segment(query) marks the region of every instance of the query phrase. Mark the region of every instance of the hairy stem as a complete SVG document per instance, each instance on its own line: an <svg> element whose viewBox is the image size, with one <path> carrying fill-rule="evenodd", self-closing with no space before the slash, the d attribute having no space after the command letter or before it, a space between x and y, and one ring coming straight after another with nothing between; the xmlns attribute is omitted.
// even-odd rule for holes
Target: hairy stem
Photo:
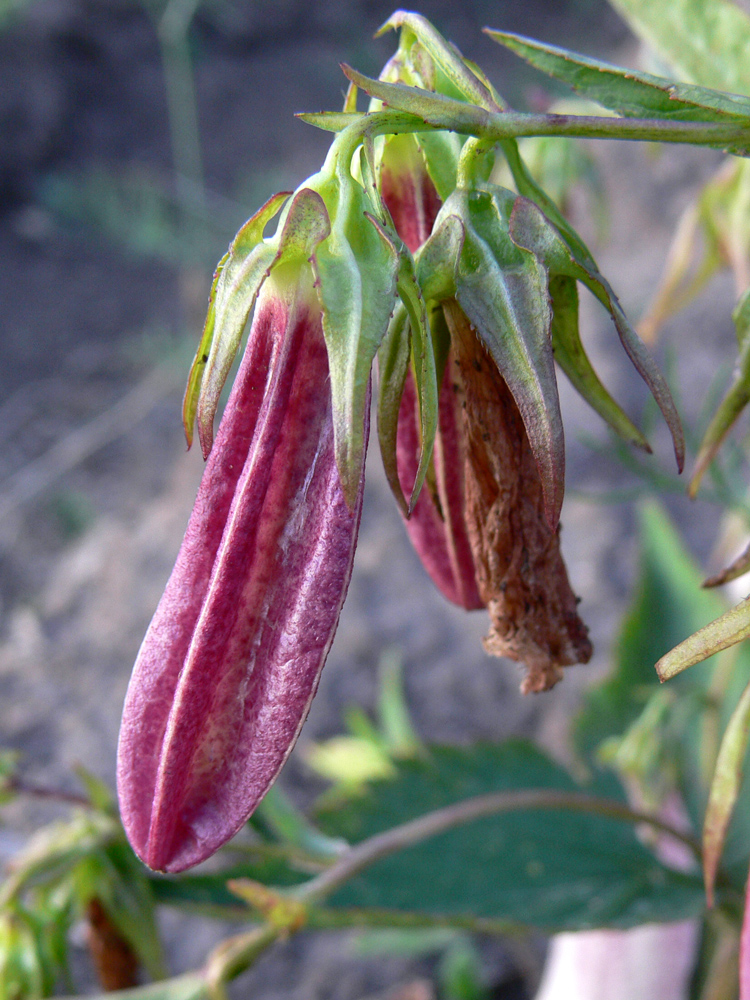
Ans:
<svg viewBox="0 0 750 1000"><path fill-rule="evenodd" d="M527 809L565 810L595 814L634 824L647 824L655 830L668 835L686 845L699 862L701 857L701 847L696 839L653 815L635 810L620 802L594 797L579 793L544 789L533 789L489 794L468 799L434 811L369 838L354 847L324 872L303 885L295 894L297 898L306 902L316 902L338 889L349 880L377 861L453 828L481 818L502 813Z"/></svg>

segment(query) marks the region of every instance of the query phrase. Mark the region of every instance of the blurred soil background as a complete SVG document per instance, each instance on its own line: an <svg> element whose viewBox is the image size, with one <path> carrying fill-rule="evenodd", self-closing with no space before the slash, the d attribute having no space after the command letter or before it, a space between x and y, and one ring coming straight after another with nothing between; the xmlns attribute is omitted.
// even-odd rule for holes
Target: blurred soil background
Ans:
<svg viewBox="0 0 750 1000"><path fill-rule="evenodd" d="M376 76L393 49L396 36L371 37L392 9L387 0L207 0L199 4L187 35L195 82L200 151L190 146L190 100L178 51L157 28L164 5L133 0L1 0L0 10L0 306L0 745L21 751L26 778L62 788L75 788L70 769L79 762L112 785L119 714L132 663L176 554L201 471L200 454L186 452L180 418L181 391L202 323L211 270L237 228L272 191L293 188L322 162L329 137L293 119L293 112L340 107L345 87L342 60ZM518 666L486 658L480 643L487 626L483 613L468 616L441 601L411 550L372 448L362 530L350 593L314 708L282 783L304 805L321 786L304 766L304 745L341 731L347 705L372 710L377 694L377 664L384 651L395 650L403 662L406 692L418 732L428 742L465 742L531 735L564 757L566 727L584 685L602 676L635 568L634 505L592 503L589 495L622 485L622 469L580 441L582 432L608 441L598 419L562 384L570 458L563 538L571 575L597 651L592 665L570 669L564 683L547 695L521 699ZM656 285L674 224L695 186L715 169L719 154L675 148L660 151L617 143L592 149L606 197L608 235L596 235L590 194L574 190L570 208L632 316L639 317ZM526 108L545 100L542 81L480 34L485 23L625 62L638 60L637 46L620 19L600 0L424 0L420 10L482 66L511 103ZM316 934L277 947L241 982L236 995L295 1000L433 997L432 964L407 958L357 958L352 936ZM672 324L665 339L674 343L687 414L696 416L718 364L732 359L731 280L719 278L699 303ZM647 397L621 351L608 318L586 302L585 335L603 376L632 414L639 415ZM226 928L166 915L172 972L196 965ZM494 998L523 997L518 954L491 943L481 951ZM707 508L676 497L670 506L699 558L707 560L714 526ZM7 810L0 832L0 854L6 858L49 811L36 806ZM176 177L169 129L180 122L187 176ZM654 461L669 469L669 442L659 429ZM165 79L165 51L178 100L169 112Z"/></svg>

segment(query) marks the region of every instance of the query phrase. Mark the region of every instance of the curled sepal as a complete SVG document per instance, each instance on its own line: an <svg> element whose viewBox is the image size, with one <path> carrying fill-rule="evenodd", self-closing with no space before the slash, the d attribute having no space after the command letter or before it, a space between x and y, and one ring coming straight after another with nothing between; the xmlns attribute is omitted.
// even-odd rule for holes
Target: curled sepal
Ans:
<svg viewBox="0 0 750 1000"><path fill-rule="evenodd" d="M523 197L518 197L513 208L509 226L510 236L517 245L534 253L546 266L551 276L563 274L581 281L609 311L621 342L632 363L649 389L663 415L671 434L678 470L683 471L685 450L684 437L680 420L666 380L628 320L612 288L589 257L580 253L576 242L569 238L567 232L558 230L533 202Z"/></svg>
<svg viewBox="0 0 750 1000"><path fill-rule="evenodd" d="M356 502L364 452L366 405L371 367L387 329L396 299L396 283L399 264L399 251L394 241L382 227L375 225L368 213L371 207L366 192L353 178L338 170L334 178L319 183L331 216L331 235L317 247L312 259L317 278L316 285L323 312L323 326L329 357L337 461L345 496L352 508Z"/></svg>
<svg viewBox="0 0 750 1000"><path fill-rule="evenodd" d="M499 188L471 191L459 188L446 203L436 225L441 223L444 216L457 215L463 223L465 235L456 273L456 298L496 364L518 407L540 475L547 519L552 527L558 523L563 496L565 459L563 430L550 334L551 315L547 290L547 274L539 258L515 244L508 233L508 218L514 195Z"/></svg>
<svg viewBox="0 0 750 1000"><path fill-rule="evenodd" d="M205 859L239 829L272 783L291 750L308 711L336 626L351 572L363 490L363 466L353 511L343 496L335 455L327 355L318 303L309 268L276 268L262 286L243 358L204 475L177 562L141 648L126 697L118 754L118 788L122 819L135 852L152 868L178 872Z"/></svg>
<svg viewBox="0 0 750 1000"><path fill-rule="evenodd" d="M263 242L263 230L289 196L289 192L282 192L270 198L240 230L216 270L209 300L208 314L200 344L189 376L183 411L186 435L191 444L195 416L197 411L200 438L204 457L210 452L213 436L213 421L223 387L238 349L244 327L260 287L276 255L276 248Z"/></svg>
<svg viewBox="0 0 750 1000"><path fill-rule="evenodd" d="M750 732L750 685L748 683L731 717L723 735L717 758L704 819L703 834L703 866L708 905L712 906L716 875L730 821L739 793Z"/></svg>
<svg viewBox="0 0 750 1000"><path fill-rule="evenodd" d="M697 631L662 657L656 664L656 671L661 681L665 681L693 665L748 638L750 634L750 596L714 621Z"/></svg>
<svg viewBox="0 0 750 1000"><path fill-rule="evenodd" d="M733 316L737 332L739 351L732 384L716 412L705 434L699 450L693 474L687 491L691 497L695 496L706 471L718 452L724 440L734 424L750 400L750 288L743 295L734 311Z"/></svg>
<svg viewBox="0 0 750 1000"><path fill-rule="evenodd" d="M184 431L188 447L192 447L195 421L201 386L214 335L215 323L215 305L216 289L224 266L229 257L228 252L220 260L215 270L209 295L207 315L198 349L191 366L184 396L182 414Z"/></svg>
<svg viewBox="0 0 750 1000"><path fill-rule="evenodd" d="M378 376L379 390L378 394L377 423L380 448L386 478L403 516L408 517L409 507L399 479L397 460L397 440L400 406L409 367L410 353L410 335L408 318L404 304L398 302L387 333L378 352Z"/></svg>
<svg viewBox="0 0 750 1000"><path fill-rule="evenodd" d="M563 275L550 278L549 287L552 305L552 341L555 359L582 397L621 438L647 452L651 451L648 441L603 386L590 361L581 342L578 318L579 306L576 279Z"/></svg>

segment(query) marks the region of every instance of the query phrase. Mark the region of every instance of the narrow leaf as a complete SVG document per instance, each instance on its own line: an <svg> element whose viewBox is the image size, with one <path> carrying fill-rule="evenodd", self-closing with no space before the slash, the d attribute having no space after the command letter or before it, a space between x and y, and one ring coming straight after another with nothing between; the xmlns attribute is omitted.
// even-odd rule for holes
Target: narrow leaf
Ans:
<svg viewBox="0 0 750 1000"><path fill-rule="evenodd" d="M215 326L215 303L217 286L223 269L230 255L228 251L221 259L218 264L213 277L209 298L207 315L199 346L190 370L183 402L183 425L188 447L192 446L197 407L206 364L208 360L213 341Z"/></svg>
<svg viewBox="0 0 750 1000"><path fill-rule="evenodd" d="M363 113L343 111L341 112L325 111L321 112L300 113L294 116L304 122L326 131L340 132L361 119Z"/></svg>
<svg viewBox="0 0 750 1000"><path fill-rule="evenodd" d="M750 684L748 684L725 730L717 759L706 811L703 830L703 858L705 883L709 906L713 905L714 884L729 824L740 790L750 730Z"/></svg>
<svg viewBox="0 0 750 1000"><path fill-rule="evenodd" d="M748 544L744 550L734 559L731 564L719 573L704 580L702 586L705 588L710 588L722 586L742 576L750 570L750 544Z"/></svg>
<svg viewBox="0 0 750 1000"><path fill-rule="evenodd" d="M746 599L711 623L693 634L661 658L656 665L656 670L660 680L664 681L693 665L704 660L713 654L737 644L750 636L750 597Z"/></svg>
<svg viewBox="0 0 750 1000"><path fill-rule="evenodd" d="M552 277L549 286L552 305L552 341L555 359L578 392L614 431L626 441L650 453L651 449L645 437L606 390L592 366L581 341L578 320L578 293L575 279L564 275Z"/></svg>
<svg viewBox="0 0 750 1000"><path fill-rule="evenodd" d="M511 50L537 69L569 85L580 95L622 115L684 121L723 121L729 118L750 119L750 99L724 94L706 88L676 83L664 78L620 67L512 33L485 29L486 33L495 41Z"/></svg>
<svg viewBox="0 0 750 1000"><path fill-rule="evenodd" d="M524 198L518 198L515 203L509 225L510 236L516 244L537 254L552 274L562 274L575 278L585 284L610 313L622 344L632 363L648 387L663 415L671 433L678 469L683 470L685 446L680 419L666 381L625 315L619 302L611 287L593 263L579 258L575 247L555 228L534 203Z"/></svg>

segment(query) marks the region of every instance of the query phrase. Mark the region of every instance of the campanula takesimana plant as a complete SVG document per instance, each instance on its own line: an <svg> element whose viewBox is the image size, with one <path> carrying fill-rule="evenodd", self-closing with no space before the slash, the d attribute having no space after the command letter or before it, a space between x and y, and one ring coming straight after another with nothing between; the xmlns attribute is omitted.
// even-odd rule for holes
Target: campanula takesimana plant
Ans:
<svg viewBox="0 0 750 1000"><path fill-rule="evenodd" d="M294 745L317 687L350 579L362 501L373 361L378 360L378 431L385 468L414 546L445 597L466 609L488 607L491 623L486 649L525 663L524 691L546 690L559 680L564 666L588 660L592 652L559 549L559 519L564 487L564 444L554 362L558 362L585 399L628 441L648 449L645 439L602 386L584 351L578 331L577 282L585 284L611 313L623 344L666 416L682 464L682 435L669 393L584 244L528 175L510 133L499 142L520 193L497 187L490 180L497 135L482 131L505 107L482 75L418 16L400 12L386 26L402 28L399 50L378 82L346 70L353 82L343 113L302 116L337 134L323 168L292 195L276 195L241 230L215 273L206 325L189 380L184 415L189 441L196 422L207 464L176 566L141 647L126 698L119 748L118 785L123 822L136 852L152 868L178 872L206 858L237 832L271 785ZM218 401L249 320L246 347L214 442L213 427ZM374 102L366 115L356 112L357 86ZM281 211L275 237L263 236L268 222Z"/></svg>

